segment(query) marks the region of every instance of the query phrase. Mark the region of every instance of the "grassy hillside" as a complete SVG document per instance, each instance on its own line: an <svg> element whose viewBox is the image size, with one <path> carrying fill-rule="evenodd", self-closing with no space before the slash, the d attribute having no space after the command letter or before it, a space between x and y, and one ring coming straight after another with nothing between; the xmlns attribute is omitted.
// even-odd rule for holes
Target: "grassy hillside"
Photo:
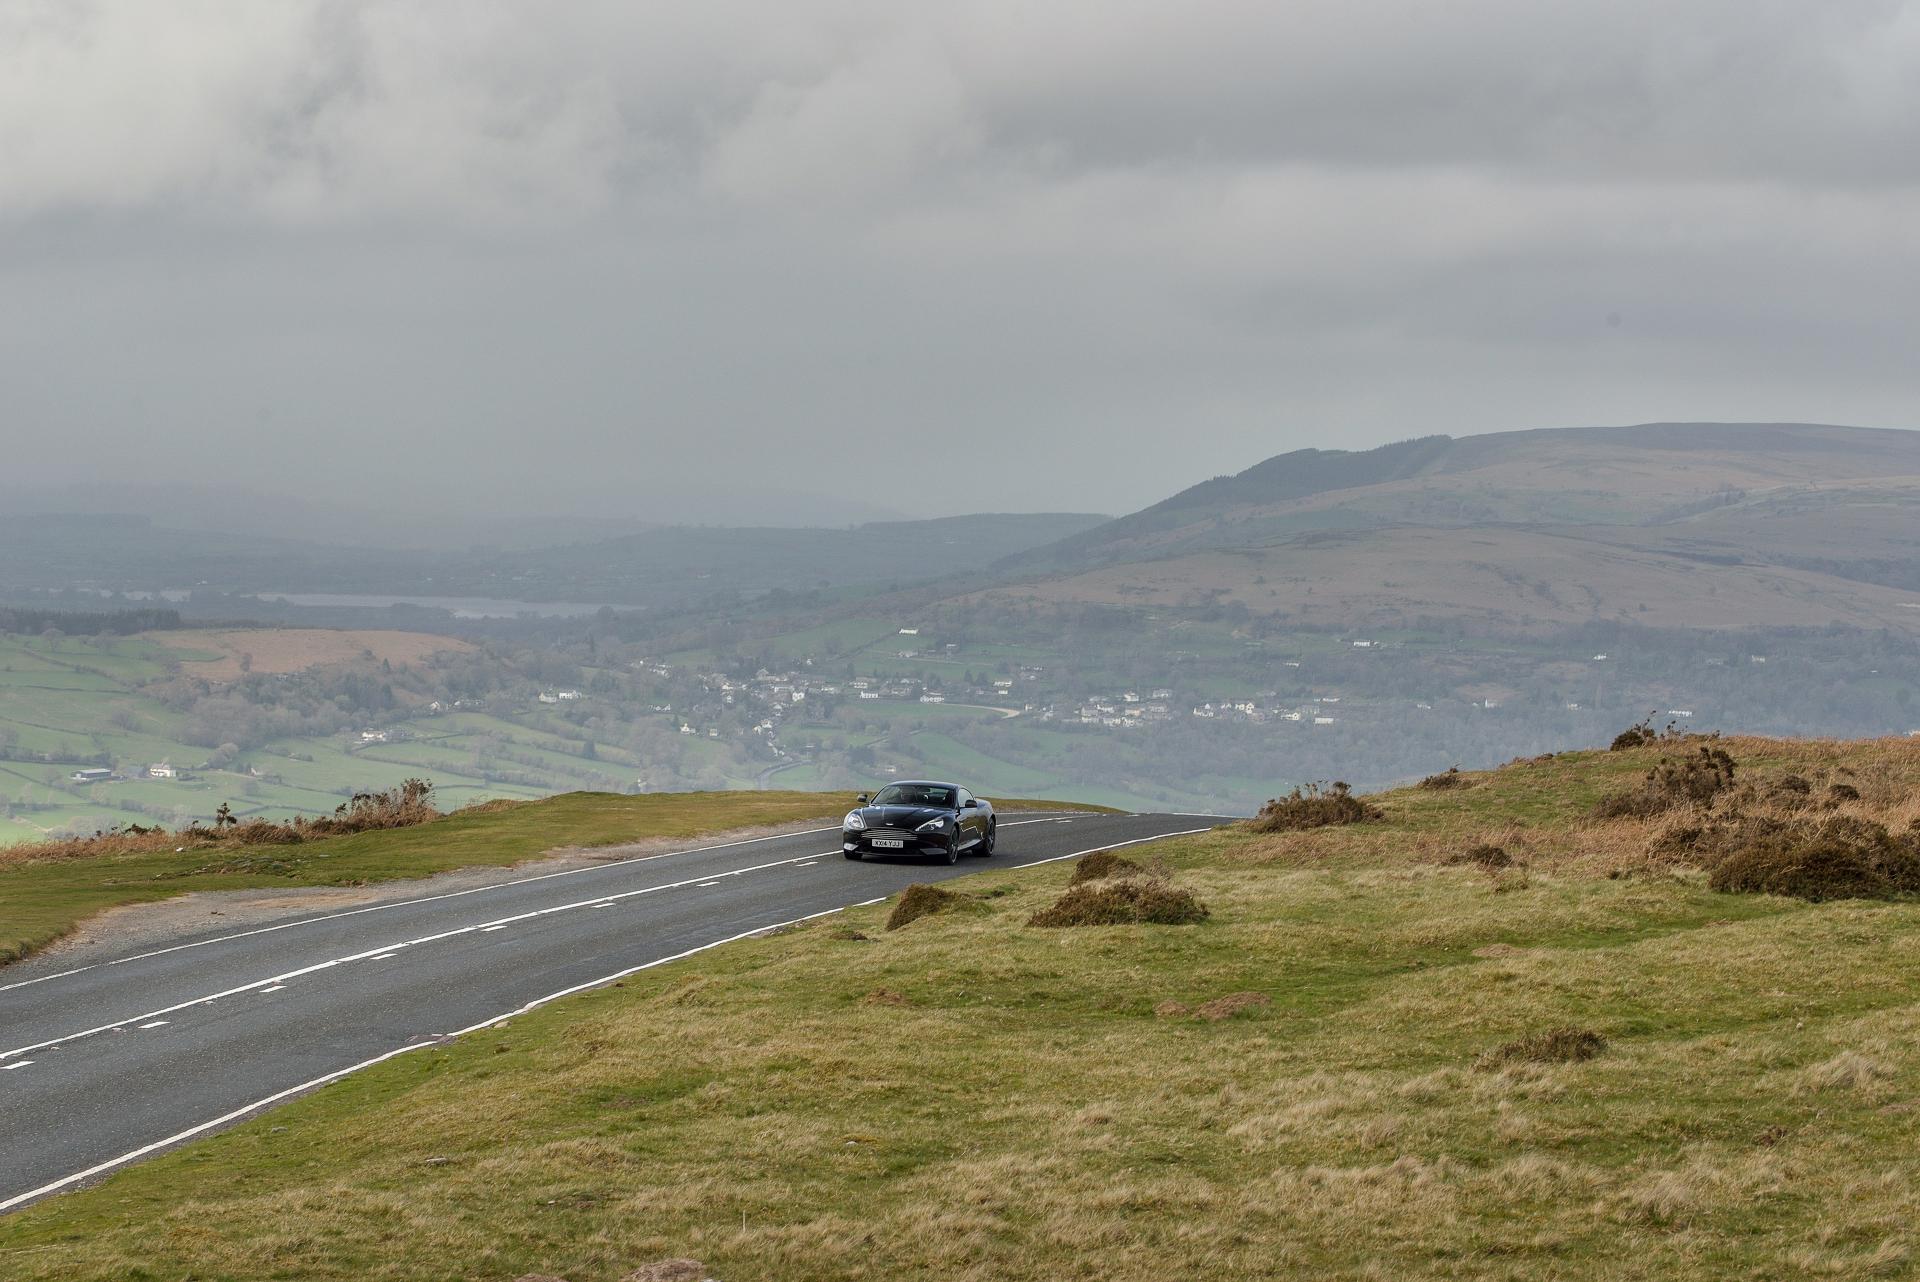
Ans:
<svg viewBox="0 0 1920 1282"><path fill-rule="evenodd" d="M1709 628L1822 626L1829 622L1908 629L1916 627L1915 519L1920 517L1920 433L1790 424L1656 424L1417 439L1360 452L1308 450L1277 456L1236 475L1206 481L1142 511L1001 562L1009 599L1029 602L1193 607L1226 602L1320 626L1392 626L1412 620L1466 618L1505 629L1623 620L1643 626Z"/></svg>
<svg viewBox="0 0 1920 1282"><path fill-rule="evenodd" d="M1212 913L1201 925L1042 929L1026 924L1069 880L1063 864L972 877L960 907L887 932L885 905L708 953L355 1076L260 1120L0 1221L0 1269L24 1278L510 1278L530 1270L597 1282L663 1256L694 1256L721 1279L1313 1277L1632 1279L1908 1275L1920 1202L1920 902L1823 902L1711 891L1676 834L1706 821L1862 819L1903 831L1920 813L1920 744L1732 741L1737 780L1694 809L1598 821L1596 801L1646 791L1645 774L1692 743L1554 757L1377 798L1378 821L1293 833L1228 831L1151 848Z"/></svg>

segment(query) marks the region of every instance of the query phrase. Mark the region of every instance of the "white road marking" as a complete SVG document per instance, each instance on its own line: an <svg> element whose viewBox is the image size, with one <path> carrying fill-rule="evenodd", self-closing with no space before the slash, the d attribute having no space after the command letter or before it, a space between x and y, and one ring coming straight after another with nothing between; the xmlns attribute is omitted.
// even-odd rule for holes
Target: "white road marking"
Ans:
<svg viewBox="0 0 1920 1282"><path fill-rule="evenodd" d="M790 837L836 831L838 827L823 827L630 858L444 893L372 905L171 946L0 986L0 992L68 977L103 966L115 966L202 947L365 914L450 899L643 862L735 848ZM1072 817L1002 821L1000 827L1014 827L1028 824L1074 822Z"/></svg>
<svg viewBox="0 0 1920 1282"><path fill-rule="evenodd" d="M720 884L718 880L711 880L697 883L699 888L705 888Z"/></svg>
<svg viewBox="0 0 1920 1282"><path fill-rule="evenodd" d="M378 954L369 960L383 960L390 959L398 954L392 952Z"/></svg>
<svg viewBox="0 0 1920 1282"><path fill-rule="evenodd" d="M29 1066L36 1062L32 1060L23 1060L10 1064L4 1065L0 1065L0 1071L10 1071Z"/></svg>
<svg viewBox="0 0 1920 1282"><path fill-rule="evenodd" d="M283 985L285 981L389 952L477 932L491 932L516 923L605 902L614 902L698 884L699 878L690 878L606 896L599 896L521 913L494 921L465 925L408 940L387 942L344 956L313 963L281 974L235 986L207 996L195 998L44 1041L0 1051L0 1060L10 1059L43 1048L88 1037L139 1020L170 1014L193 1006L209 1004L221 998L247 992L267 990L269 985ZM712 880L722 880L823 857L824 851L732 870Z"/></svg>
<svg viewBox="0 0 1920 1282"><path fill-rule="evenodd" d="M237 1121L277 1103L414 1050L437 1045L530 1012L553 1001L611 983L628 976L758 934L844 911L838 907L781 922L772 923L642 964L535 999L510 1012L471 1024L442 1038L410 1043L346 1068L340 1069L278 1092L170 1136L0 1202L0 1213L185 1141L214 1128ZM23 1067L34 1061L26 1061L1 1068Z"/></svg>
<svg viewBox="0 0 1920 1282"><path fill-rule="evenodd" d="M282 991L288 986L284 984L276 984L262 989L259 991L263 994L272 993Z"/></svg>
<svg viewBox="0 0 1920 1282"><path fill-rule="evenodd" d="M615 906L612 902L600 902L589 905L591 907L596 909L611 908Z"/></svg>
<svg viewBox="0 0 1920 1282"><path fill-rule="evenodd" d="M845 911L845 908L833 908L749 930L641 964L537 998L512 1011L471 1024L442 1038L410 1043L361 1062L283 1090L205 1122L21 1194L0 1201L0 1213L180 1143L212 1129L242 1119L282 1101L409 1052L492 1026L568 996L609 984L640 972L759 934ZM1094 852L1209 831L1208 827L1132 839L1013 866L1024 867L1078 857ZM866 907L883 902L891 896L878 896L847 907ZM34 1063L29 1060L10 1065L0 1065L0 1072ZM672 887L663 886L631 892L621 898ZM800 861L787 860L758 867L773 867ZM589 906L604 906L604 901L581 901ZM446 934L459 934L474 929L467 927ZM335 963L323 963L308 970L322 969ZM0 1052L1 1057L17 1052Z"/></svg>
<svg viewBox="0 0 1920 1282"><path fill-rule="evenodd" d="M164 1026L171 1022L167 1020L155 1020L141 1024L137 1026L139 1030L147 1030Z"/></svg>
<svg viewBox="0 0 1920 1282"><path fill-rule="evenodd" d="M100 965L113 966L239 939L391 909L435 902L644 862L734 848L792 837L839 830L837 826L801 830L590 865L449 892L377 904L177 945L120 958L1 987L0 991L73 975Z"/></svg>
<svg viewBox="0 0 1920 1282"><path fill-rule="evenodd" d="M0 992L32 985L70 976L94 968L92 964L28 980L20 981L0 986Z"/></svg>

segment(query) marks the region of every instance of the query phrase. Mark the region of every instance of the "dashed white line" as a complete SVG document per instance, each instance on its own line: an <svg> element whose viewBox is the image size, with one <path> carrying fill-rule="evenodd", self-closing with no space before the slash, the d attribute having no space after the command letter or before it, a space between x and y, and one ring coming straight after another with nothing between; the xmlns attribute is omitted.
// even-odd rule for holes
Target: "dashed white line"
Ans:
<svg viewBox="0 0 1920 1282"><path fill-rule="evenodd" d="M394 952L388 952L375 955L371 960L386 960L398 955Z"/></svg>
<svg viewBox="0 0 1920 1282"><path fill-rule="evenodd" d="M276 984L259 990L263 994L272 993L282 991L288 986L284 984Z"/></svg>
<svg viewBox="0 0 1920 1282"><path fill-rule="evenodd" d="M149 1022L143 1023L137 1026L139 1030L148 1030L164 1026L171 1022L167 1020L154 1020Z"/></svg>
<svg viewBox="0 0 1920 1282"><path fill-rule="evenodd" d="M9 1059L47 1047L92 1036L138 1020L164 1015L197 1005L210 1004L220 998L247 992L264 991L285 981L396 950L476 932L491 932L520 922L605 902L614 902L698 884L697 879L690 878L606 896L599 896L526 912L492 922L465 925L408 940L389 941L346 956L321 961L271 977L242 984L205 997L185 1001L37 1043L0 1051L0 1060ZM720 874L717 881L823 857L817 853L754 865Z"/></svg>
<svg viewBox="0 0 1920 1282"><path fill-rule="evenodd" d="M11 1071L29 1066L36 1062L32 1060L23 1060L10 1064L4 1065L0 1065L0 1071Z"/></svg>
<svg viewBox="0 0 1920 1282"><path fill-rule="evenodd" d="M720 884L719 880L713 880L696 883L698 888L705 888Z"/></svg>

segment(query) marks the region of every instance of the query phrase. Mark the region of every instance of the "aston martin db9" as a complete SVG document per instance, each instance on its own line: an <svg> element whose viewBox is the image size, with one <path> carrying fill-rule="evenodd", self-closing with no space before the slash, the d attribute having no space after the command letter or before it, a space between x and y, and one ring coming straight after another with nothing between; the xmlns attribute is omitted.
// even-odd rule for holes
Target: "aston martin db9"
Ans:
<svg viewBox="0 0 1920 1282"><path fill-rule="evenodd" d="M954 784L928 781L902 781L886 785L871 797L861 796L858 807L847 814L843 822L843 853L848 860L858 860L867 855L912 855L952 864L964 853L986 857L994 853L997 823L991 803Z"/></svg>

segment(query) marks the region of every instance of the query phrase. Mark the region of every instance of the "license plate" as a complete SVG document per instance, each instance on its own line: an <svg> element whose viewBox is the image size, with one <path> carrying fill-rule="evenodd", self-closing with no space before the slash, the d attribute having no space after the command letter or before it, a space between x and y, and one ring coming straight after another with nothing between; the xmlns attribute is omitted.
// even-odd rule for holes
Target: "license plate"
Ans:
<svg viewBox="0 0 1920 1282"><path fill-rule="evenodd" d="M904 845L904 841L897 839L873 839L870 844L877 849L901 849Z"/></svg>

